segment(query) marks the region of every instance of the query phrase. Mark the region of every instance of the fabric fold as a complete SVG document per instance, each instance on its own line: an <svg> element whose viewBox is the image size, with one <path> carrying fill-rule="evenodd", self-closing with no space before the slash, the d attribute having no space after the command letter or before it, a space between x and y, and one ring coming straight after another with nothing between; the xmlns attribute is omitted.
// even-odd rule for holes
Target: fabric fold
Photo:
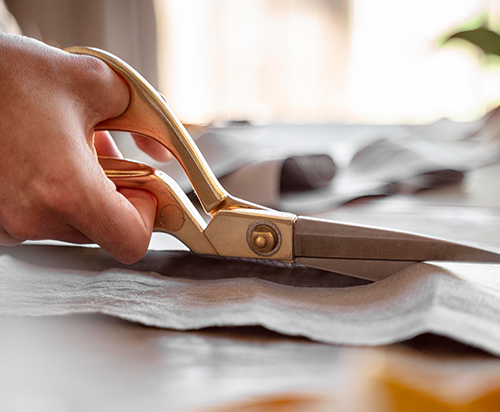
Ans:
<svg viewBox="0 0 500 412"><path fill-rule="evenodd" d="M105 257L100 250L72 247L52 249L40 246L45 257L52 251L60 256L66 254L68 258L58 260L59 267L24 257L18 248L16 253L3 253L0 257L0 314L22 316L61 315L75 313L103 313L151 326L186 330L215 326L260 325L283 334L303 336L321 342L346 345L382 345L404 340L429 332L449 337L500 355L500 276L498 265L489 264L441 263L417 263L386 279L373 283L349 283L341 276L289 265L271 266L218 258L195 257L204 261L204 266L198 261L191 265L192 254L185 252L161 252L149 253L144 263L128 269ZM82 269L88 258L94 259L92 269ZM80 253L81 261L73 258Z"/></svg>

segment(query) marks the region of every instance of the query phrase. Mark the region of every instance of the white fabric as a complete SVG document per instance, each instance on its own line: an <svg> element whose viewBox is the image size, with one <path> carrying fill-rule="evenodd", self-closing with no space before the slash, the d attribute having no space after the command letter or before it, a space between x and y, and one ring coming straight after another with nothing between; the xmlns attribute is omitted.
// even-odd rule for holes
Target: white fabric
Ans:
<svg viewBox="0 0 500 412"><path fill-rule="evenodd" d="M235 325L261 325L271 330L290 335L300 335L322 342L353 345L379 345L404 340L425 332L431 332L450 337L500 355L500 266L492 264L476 264L454 263L438 264L424 263L416 264L387 279L368 285L339 288L321 287L300 287L259 279L258 267L251 273L252 277L241 277L241 273L225 274L225 278L211 279L179 277L174 272L166 276L117 268L100 268L98 264L90 263L88 270L55 269L34 264L8 254L2 254L0 258L0 315L60 315L74 313L103 313L153 326L180 329Z"/></svg>
<svg viewBox="0 0 500 412"><path fill-rule="evenodd" d="M413 193L421 190L459 181L466 172L496 162L500 159L500 147L491 132L500 121L500 110L496 110L473 123L459 123L443 120L434 124L419 127L351 125L332 124L326 125L272 124L260 127L238 126L211 129L197 138L196 142L214 173L228 191L237 197L272 208L302 214L324 213L356 198L367 196L378 196L399 193ZM290 156L317 155L329 155L337 165L335 174L329 187L312 191L299 190L295 193L283 195L280 191L282 165ZM119 134L117 141L125 157L148 163L164 171L176 180L185 191L192 190L188 179L177 162L155 163L133 145L130 139Z"/></svg>

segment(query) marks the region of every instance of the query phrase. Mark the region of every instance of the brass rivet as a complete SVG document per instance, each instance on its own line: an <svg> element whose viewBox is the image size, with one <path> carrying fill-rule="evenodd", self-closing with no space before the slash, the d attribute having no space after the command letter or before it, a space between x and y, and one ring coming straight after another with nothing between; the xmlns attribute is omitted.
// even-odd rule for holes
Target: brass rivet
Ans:
<svg viewBox="0 0 500 412"><path fill-rule="evenodd" d="M266 237L260 234L254 238L254 243L256 247L260 249L265 248L265 247L267 243Z"/></svg>
<svg viewBox="0 0 500 412"><path fill-rule="evenodd" d="M250 244L253 250L258 253L268 253L272 251L277 246L278 242L278 237L274 229L269 226L265 225L260 225L254 228L250 236Z"/></svg>

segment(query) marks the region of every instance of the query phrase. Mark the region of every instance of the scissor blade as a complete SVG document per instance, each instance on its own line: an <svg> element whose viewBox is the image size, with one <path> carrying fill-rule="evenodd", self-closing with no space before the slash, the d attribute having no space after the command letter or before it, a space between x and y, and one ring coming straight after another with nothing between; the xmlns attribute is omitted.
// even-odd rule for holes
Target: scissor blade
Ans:
<svg viewBox="0 0 500 412"><path fill-rule="evenodd" d="M294 258L308 257L319 258L403 261L452 261L475 262L500 262L500 254L485 250L434 238L403 232L376 228L365 226L350 225L326 220L303 217L298 217L295 224L294 243Z"/></svg>
<svg viewBox="0 0 500 412"><path fill-rule="evenodd" d="M343 259L321 258L300 257L295 259L296 263L313 268L324 270L367 280L376 281L386 278L416 263L411 261L377 260Z"/></svg>

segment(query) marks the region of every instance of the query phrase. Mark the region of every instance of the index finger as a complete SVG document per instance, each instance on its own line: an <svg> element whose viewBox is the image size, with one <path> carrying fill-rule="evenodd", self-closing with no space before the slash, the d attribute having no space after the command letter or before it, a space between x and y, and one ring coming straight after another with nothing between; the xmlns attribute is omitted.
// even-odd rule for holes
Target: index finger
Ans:
<svg viewBox="0 0 500 412"><path fill-rule="evenodd" d="M133 137L138 148L149 155L155 160L161 162L166 162L172 159L173 157L170 151L161 144L153 139L140 135L136 134L132 134Z"/></svg>

